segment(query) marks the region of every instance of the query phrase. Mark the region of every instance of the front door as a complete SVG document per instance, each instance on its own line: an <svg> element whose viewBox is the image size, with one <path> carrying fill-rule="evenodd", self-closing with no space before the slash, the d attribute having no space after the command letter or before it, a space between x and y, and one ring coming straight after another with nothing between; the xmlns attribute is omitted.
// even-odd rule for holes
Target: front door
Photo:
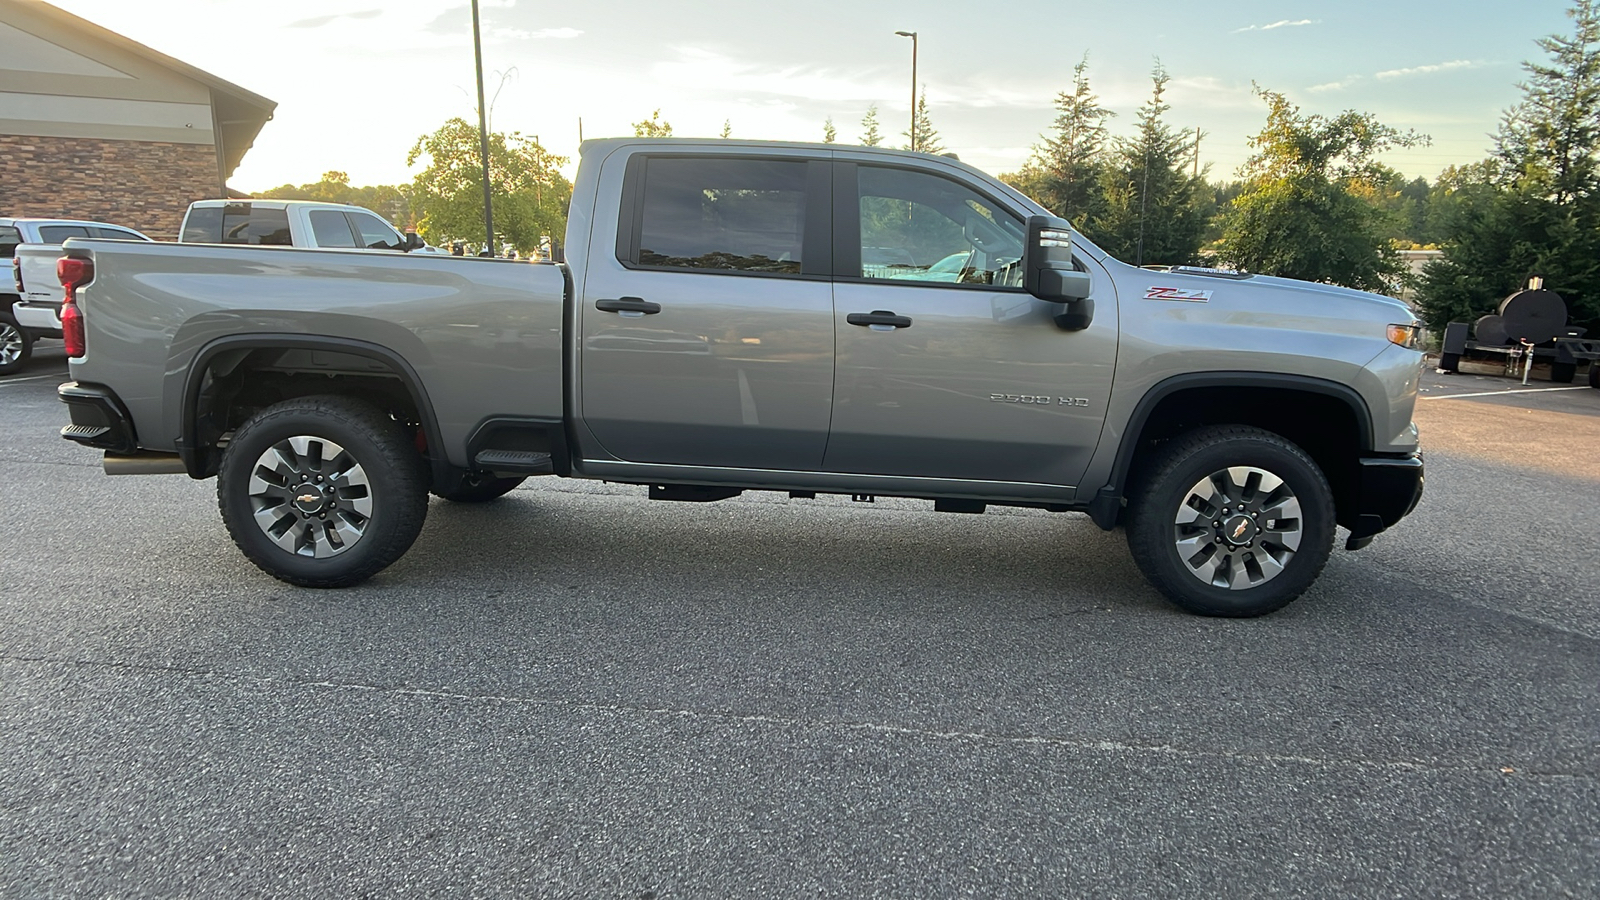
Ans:
<svg viewBox="0 0 1600 900"><path fill-rule="evenodd" d="M629 462L763 469L815 470L820 468L828 431L833 375L833 319L830 230L831 162L722 154L702 157L635 155L628 163L616 255L592 258L579 309L582 418L606 453Z"/></svg>
<svg viewBox="0 0 1600 900"><path fill-rule="evenodd" d="M1035 299L1021 288L1020 260L1026 232L1023 220L1001 203L955 180L923 170L849 163L839 165L837 203L855 205L859 234L843 233L836 251L842 271L835 288L837 357L832 428L824 465L829 471L1075 486L1098 442L1111 386L1117 339L1116 304L1103 277L1096 281L1102 301L1088 330L1064 332L1052 320L1061 307ZM839 231L849 232L847 216L838 216Z"/></svg>

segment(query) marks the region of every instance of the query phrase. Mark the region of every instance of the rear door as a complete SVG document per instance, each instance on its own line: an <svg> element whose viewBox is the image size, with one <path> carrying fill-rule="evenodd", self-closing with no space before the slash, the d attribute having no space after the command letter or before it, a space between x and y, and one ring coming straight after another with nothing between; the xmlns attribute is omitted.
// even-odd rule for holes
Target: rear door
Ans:
<svg viewBox="0 0 1600 900"><path fill-rule="evenodd" d="M1116 307L1105 278L1096 283L1104 297L1091 328L1073 333L1056 327L1053 317L1061 307L1038 300L1023 289L1020 264L1026 233L1022 212L955 173L909 166L840 162L836 176L837 371L826 469L838 472L1075 486L1097 445L1109 396L1117 346Z"/></svg>
<svg viewBox="0 0 1600 900"><path fill-rule="evenodd" d="M831 271L831 161L744 151L691 155L636 152L626 162L615 248L593 246L578 304L581 416L605 453L629 462L765 469L816 470L822 465L832 399L834 334Z"/></svg>

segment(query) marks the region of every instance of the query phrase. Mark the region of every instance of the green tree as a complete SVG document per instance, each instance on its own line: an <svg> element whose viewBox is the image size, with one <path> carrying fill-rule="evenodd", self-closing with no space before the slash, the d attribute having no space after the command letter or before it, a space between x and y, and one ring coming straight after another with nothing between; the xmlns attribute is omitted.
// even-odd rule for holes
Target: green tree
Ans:
<svg viewBox="0 0 1600 900"><path fill-rule="evenodd" d="M731 120L725 119L724 125L720 134L719 137L723 139L731 139Z"/></svg>
<svg viewBox="0 0 1600 900"><path fill-rule="evenodd" d="M636 137L660 138L672 136L672 124L660 119L660 108L654 110L649 119L638 122L632 123Z"/></svg>
<svg viewBox="0 0 1600 900"><path fill-rule="evenodd" d="M459 118L451 119L433 133L420 137L406 158L408 167L425 161L425 167L413 180L409 194L419 218L418 232L437 246L459 239L480 246L483 234L483 178L478 127ZM524 256L536 252L544 235L558 240L564 235L571 185L558 171L567 159L550 154L532 138L516 133L490 133L490 184L497 244L508 243Z"/></svg>
<svg viewBox="0 0 1600 900"><path fill-rule="evenodd" d="M348 174L342 171L327 171L318 182L300 185L285 184L254 195L263 199L295 199L360 206L374 211L387 218L400 229L415 225L405 187L388 185L364 186L351 186Z"/></svg>
<svg viewBox="0 0 1600 900"><path fill-rule="evenodd" d="M872 105L861 121L864 131L860 138L860 143L865 146L874 147L881 146L882 138L879 127L877 105Z"/></svg>
<svg viewBox="0 0 1600 900"><path fill-rule="evenodd" d="M823 131L823 143L831 144L836 142L837 132L830 115L825 121Z"/></svg>
<svg viewBox="0 0 1600 900"><path fill-rule="evenodd" d="M903 148L909 150L914 149L918 152L937 154L944 153L945 149L936 130L932 124L928 108L925 84L918 100L916 112L912 122L913 131L909 129L901 134L907 138L908 142Z"/></svg>
<svg viewBox="0 0 1600 900"><path fill-rule="evenodd" d="M1451 321L1470 321L1486 313L1536 275L1567 301L1571 320L1592 330L1600 329L1600 175L1596 172L1600 146L1600 11L1595 0L1580 0L1567 10L1574 26L1570 35L1545 37L1536 44L1549 58L1543 63L1524 62L1529 79L1521 85L1522 100L1505 112L1490 158L1482 163L1446 173L1440 180L1444 197L1445 257L1425 270L1417 297L1424 318L1436 329Z"/></svg>
<svg viewBox="0 0 1600 900"><path fill-rule="evenodd" d="M1347 111L1333 118L1304 114L1282 94L1259 88L1255 91L1269 107L1266 127L1249 141L1255 152L1240 171L1247 185L1228 210L1218 252L1223 262L1249 271L1376 291L1388 290L1404 273L1404 267L1388 237L1387 215L1369 199L1371 185L1382 180L1383 171L1374 158L1388 149L1426 144L1428 137L1386 126L1370 114Z"/></svg>
<svg viewBox="0 0 1600 900"><path fill-rule="evenodd" d="M1009 183L1057 214L1070 220L1081 230L1086 221L1101 214L1103 207L1100 178L1104 163L1104 150L1108 137L1107 121L1115 114L1101 105L1088 84L1086 54L1074 68L1072 90L1058 93L1055 102L1057 113L1051 135L1041 135L1043 142L1034 146L1030 157L1019 172L1002 177Z"/></svg>
<svg viewBox="0 0 1600 900"><path fill-rule="evenodd" d="M1101 170L1102 212L1085 223L1082 230L1112 256L1135 265L1174 265L1195 262L1206 225L1202 202L1204 181L1191 171L1195 146L1187 131L1177 134L1162 118L1171 108L1163 99L1170 77L1158 62L1152 73L1153 93L1137 114L1136 136L1117 140L1110 158Z"/></svg>

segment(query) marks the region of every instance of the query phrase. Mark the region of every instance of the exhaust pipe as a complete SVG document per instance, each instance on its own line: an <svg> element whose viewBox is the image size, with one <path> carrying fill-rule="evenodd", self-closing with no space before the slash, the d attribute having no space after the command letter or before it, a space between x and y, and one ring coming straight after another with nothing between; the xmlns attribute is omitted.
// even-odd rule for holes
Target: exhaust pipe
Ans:
<svg viewBox="0 0 1600 900"><path fill-rule="evenodd" d="M107 452L103 458L103 469L106 475L186 474L188 470L177 454L142 452L131 455L120 455Z"/></svg>

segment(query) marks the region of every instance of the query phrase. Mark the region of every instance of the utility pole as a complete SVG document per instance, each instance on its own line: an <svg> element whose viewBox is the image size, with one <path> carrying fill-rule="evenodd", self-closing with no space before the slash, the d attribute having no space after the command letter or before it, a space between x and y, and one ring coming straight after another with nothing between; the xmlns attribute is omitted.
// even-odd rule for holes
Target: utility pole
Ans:
<svg viewBox="0 0 1600 900"><path fill-rule="evenodd" d="M479 120L480 124L480 146L483 175L483 193L486 239L482 256L496 256L492 215L489 152L489 142L487 134L487 113L484 95L484 85L478 0L472 0L471 6L475 55Z"/></svg>
<svg viewBox="0 0 1600 900"><path fill-rule="evenodd" d="M911 38L913 46L911 96L910 139L910 149L914 152L918 149L917 106L917 72L918 32L897 31L895 35Z"/></svg>
<svg viewBox="0 0 1600 900"><path fill-rule="evenodd" d="M1203 135L1200 128L1196 127L1196 137L1194 147L1194 178L1198 180L1199 153L1200 145Z"/></svg>

